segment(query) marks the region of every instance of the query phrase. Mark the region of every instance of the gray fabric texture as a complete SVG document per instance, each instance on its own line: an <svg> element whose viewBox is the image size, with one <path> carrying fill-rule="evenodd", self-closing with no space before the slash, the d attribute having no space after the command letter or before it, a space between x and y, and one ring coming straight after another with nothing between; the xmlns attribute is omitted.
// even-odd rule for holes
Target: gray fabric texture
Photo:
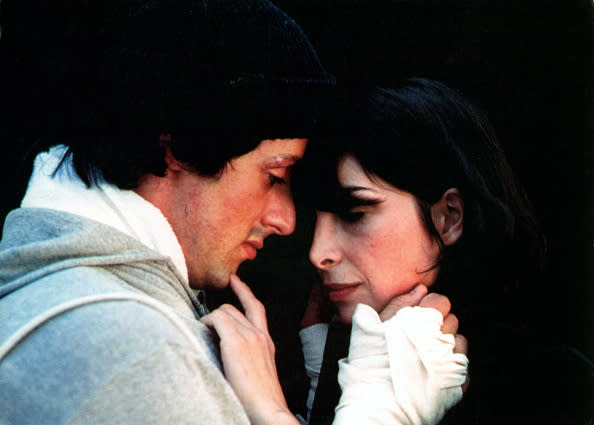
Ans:
<svg viewBox="0 0 594 425"><path fill-rule="evenodd" d="M45 320L8 352L0 362L0 424L249 424L248 418L223 375L216 342L211 332L197 320L207 311L194 292L182 281L171 261L111 227L74 215L47 209L21 208L8 214L0 247L0 345L37 317L60 305L89 297L111 294L124 299L85 303Z"/></svg>

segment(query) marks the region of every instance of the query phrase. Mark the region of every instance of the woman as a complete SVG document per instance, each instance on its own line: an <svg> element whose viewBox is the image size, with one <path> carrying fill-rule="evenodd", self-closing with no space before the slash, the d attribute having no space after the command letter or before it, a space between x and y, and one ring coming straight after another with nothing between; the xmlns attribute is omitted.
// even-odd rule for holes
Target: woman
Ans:
<svg viewBox="0 0 594 425"><path fill-rule="evenodd" d="M529 263L540 255L539 237L526 198L514 183L513 176L488 124L479 111L457 93L439 82L412 78L394 89L350 90L337 105L317 140L312 141L301 170L308 170L297 179L297 193L307 198L316 210L317 219L309 258L319 272L322 286L314 289L304 320L305 326L325 321L323 299L330 301L340 322L354 324L349 356L341 362L339 378L343 391L334 423L358 423L366 418L377 423L436 423L459 398L465 363L453 350L458 321L449 314L449 301L424 296L427 288L445 293L464 308L466 300L476 299L477 287L485 288L486 281L509 284L522 277ZM306 345L323 347L323 334ZM222 336L229 327L211 323ZM421 316L436 309L443 313L438 317ZM441 373L452 381L434 380ZM415 305L434 309L400 308ZM359 382L375 381L374 388ZM448 385L458 392L445 394ZM256 314L245 308L248 318Z"/></svg>
<svg viewBox="0 0 594 425"><path fill-rule="evenodd" d="M543 246L528 200L518 186L490 125L482 113L458 93L439 82L422 79L409 79L393 89L378 88L347 93L317 143L312 143L303 167L309 171L295 181L299 182L298 193L304 194L316 210L316 225L309 258L321 275L322 287L314 288L303 322L301 334L305 357L318 359L317 364L308 366L313 392L322 349L316 339L324 338L325 328L307 327L328 320L328 300L342 323L350 323L357 304L369 305L383 317L393 298L406 293L420 284L448 295L464 318L463 323L471 321L470 310L479 311L535 272L539 267ZM488 302L480 303L486 288L490 291ZM311 410L312 394L307 401Z"/></svg>

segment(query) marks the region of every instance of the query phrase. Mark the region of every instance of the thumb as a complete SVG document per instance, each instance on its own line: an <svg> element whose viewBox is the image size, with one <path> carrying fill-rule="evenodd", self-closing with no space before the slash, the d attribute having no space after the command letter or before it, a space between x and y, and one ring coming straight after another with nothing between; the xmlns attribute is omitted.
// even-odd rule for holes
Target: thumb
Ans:
<svg viewBox="0 0 594 425"><path fill-rule="evenodd" d="M427 293L428 291L426 286L422 284L417 284L412 290L407 293L397 296L391 300L383 310L379 312L380 319L383 321L387 320L394 316L401 308L408 306L417 306Z"/></svg>

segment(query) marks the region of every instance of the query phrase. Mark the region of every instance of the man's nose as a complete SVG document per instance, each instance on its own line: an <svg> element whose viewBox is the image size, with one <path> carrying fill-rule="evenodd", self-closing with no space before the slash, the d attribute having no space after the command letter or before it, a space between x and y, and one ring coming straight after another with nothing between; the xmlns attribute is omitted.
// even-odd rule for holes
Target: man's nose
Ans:
<svg viewBox="0 0 594 425"><path fill-rule="evenodd" d="M315 267L321 270L328 270L340 263L342 259L342 255L337 245L335 224L332 218L332 214L325 212L316 212L316 222L313 241L310 249L309 256L310 260Z"/></svg>
<svg viewBox="0 0 594 425"><path fill-rule="evenodd" d="M295 230L296 220L296 215L294 203L291 194L284 194L273 198L270 202L264 214L262 222L265 227L273 229L273 233L284 236L289 235Z"/></svg>

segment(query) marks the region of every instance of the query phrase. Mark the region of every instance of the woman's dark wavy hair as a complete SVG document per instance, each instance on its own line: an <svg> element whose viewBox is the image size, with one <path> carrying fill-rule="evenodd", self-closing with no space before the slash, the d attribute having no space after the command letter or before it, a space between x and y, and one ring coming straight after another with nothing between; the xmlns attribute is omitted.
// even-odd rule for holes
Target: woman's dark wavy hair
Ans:
<svg viewBox="0 0 594 425"><path fill-rule="evenodd" d="M316 209L335 212L340 206L332 195L337 193L336 168L339 158L348 153L354 154L370 177L378 176L394 186L415 196L426 229L441 247L438 262L440 272L435 288L454 298L471 301L484 287L482 282L495 281L504 292L539 270L544 254L544 242L526 195L517 183L493 130L484 114L456 91L439 82L426 79L411 78L392 88L345 89L317 137L323 140L312 143L305 160L300 166L296 192L300 200L304 196ZM446 189L458 188L464 201L464 230L461 239L452 246L445 247L433 224L430 206L440 200Z"/></svg>

